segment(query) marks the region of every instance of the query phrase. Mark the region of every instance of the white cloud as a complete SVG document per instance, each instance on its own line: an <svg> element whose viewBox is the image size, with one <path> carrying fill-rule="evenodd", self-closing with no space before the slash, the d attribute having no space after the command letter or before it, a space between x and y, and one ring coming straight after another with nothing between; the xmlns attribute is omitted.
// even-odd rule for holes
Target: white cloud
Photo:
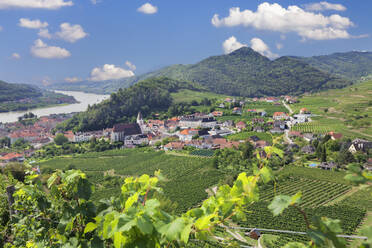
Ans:
<svg viewBox="0 0 372 248"><path fill-rule="evenodd" d="M21 27L32 29L37 29L46 28L49 24L46 22L41 22L39 19L31 20L27 18L21 18L18 25Z"/></svg>
<svg viewBox="0 0 372 248"><path fill-rule="evenodd" d="M305 5L305 9L311 11L319 11L332 10L341 11L345 11L347 8L341 4L335 4L329 3L325 1L324 1L317 3L313 3L307 4Z"/></svg>
<svg viewBox="0 0 372 248"><path fill-rule="evenodd" d="M234 51L243 47L247 47L247 45L245 44L243 44L237 41L236 37L232 36L231 37L224 41L222 46L225 54L228 54Z"/></svg>
<svg viewBox="0 0 372 248"><path fill-rule="evenodd" d="M251 39L251 48L255 51L261 54L262 55L267 57L271 59L275 59L275 58L279 57L279 55L271 52L270 49L264 41L259 38L255 38Z"/></svg>
<svg viewBox="0 0 372 248"><path fill-rule="evenodd" d="M66 77L64 80L69 83L73 83L77 82L82 81L80 78L76 77Z"/></svg>
<svg viewBox="0 0 372 248"><path fill-rule="evenodd" d="M279 51L280 50L283 48L283 44L279 43L276 43L276 47Z"/></svg>
<svg viewBox="0 0 372 248"><path fill-rule="evenodd" d="M309 12L299 7L294 5L284 8L280 5L276 3L272 4L266 2L259 5L256 12L249 10L245 10L241 11L239 7L231 8L230 11L229 16L221 19L218 14L214 15L211 21L215 27L228 27L239 26L252 27L259 30L266 30L284 33L295 32L304 39L326 40L329 39L341 39L354 38L346 30L354 25L350 19L336 14L328 16L318 13Z"/></svg>
<svg viewBox="0 0 372 248"><path fill-rule="evenodd" d="M20 54L16 53L13 53L11 57L14 59L20 59L21 58Z"/></svg>
<svg viewBox="0 0 372 248"><path fill-rule="evenodd" d="M106 64L102 67L97 67L92 70L90 76L90 80L95 81L101 81L113 79L117 79L131 77L135 75L132 70L127 70L117 66L109 64Z"/></svg>
<svg viewBox="0 0 372 248"><path fill-rule="evenodd" d="M45 38L50 39L52 38L52 34L50 34L48 29L40 29L38 33L39 36Z"/></svg>
<svg viewBox="0 0 372 248"><path fill-rule="evenodd" d="M152 5L153 4L147 3L144 4L136 10L145 14L153 14L157 13L158 9L157 7Z"/></svg>
<svg viewBox="0 0 372 248"><path fill-rule="evenodd" d="M53 10L58 9L62 7L68 6L72 6L73 2L72 1L58 0L0 0L0 9L13 8L31 8L48 9Z"/></svg>
<svg viewBox="0 0 372 248"><path fill-rule="evenodd" d="M76 24L77 25L72 25L69 23L62 23L60 26L61 30L60 31L56 33L56 36L64 40L72 43L76 42L76 41L84 38L88 35L83 29L80 25Z"/></svg>
<svg viewBox="0 0 372 248"><path fill-rule="evenodd" d="M55 58L60 59L70 57L71 55L69 51L63 48L58 47L54 46L49 46L42 41L42 40L39 39L34 42L34 44L31 48L31 54L36 57L48 59L53 59Z"/></svg>
<svg viewBox="0 0 372 248"><path fill-rule="evenodd" d="M135 71L136 70L136 66L129 61L126 61L125 64L131 71Z"/></svg>

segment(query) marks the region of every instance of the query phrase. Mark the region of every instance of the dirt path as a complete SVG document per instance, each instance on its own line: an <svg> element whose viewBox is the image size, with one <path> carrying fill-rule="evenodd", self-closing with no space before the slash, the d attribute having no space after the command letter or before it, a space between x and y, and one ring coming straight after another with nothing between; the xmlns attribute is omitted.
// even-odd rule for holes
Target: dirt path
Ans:
<svg viewBox="0 0 372 248"><path fill-rule="evenodd" d="M283 105L287 108L290 114L294 113L293 112L293 111L290 106L289 106L283 101L282 100Z"/></svg>

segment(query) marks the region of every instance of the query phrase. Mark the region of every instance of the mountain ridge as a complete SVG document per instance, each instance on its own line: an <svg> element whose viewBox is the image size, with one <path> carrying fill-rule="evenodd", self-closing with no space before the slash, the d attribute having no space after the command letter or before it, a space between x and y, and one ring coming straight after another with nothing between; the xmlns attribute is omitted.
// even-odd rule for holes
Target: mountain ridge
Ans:
<svg viewBox="0 0 372 248"><path fill-rule="evenodd" d="M110 93L114 92L120 88L126 88L142 80L153 77L166 77L198 83L213 92L239 96L251 97L256 96L276 96L286 94L299 95L306 92L314 92L327 89L336 88L341 88L346 86L352 84L352 80L330 74L327 71L316 68L299 57L288 56L284 56L274 60L271 60L248 47L244 47L225 55L221 55L211 56L197 63L189 65L184 65L180 64L168 66L158 70L137 76L112 82L109 81L97 83L65 84L53 85L54 89L75 89L86 90L96 93Z"/></svg>

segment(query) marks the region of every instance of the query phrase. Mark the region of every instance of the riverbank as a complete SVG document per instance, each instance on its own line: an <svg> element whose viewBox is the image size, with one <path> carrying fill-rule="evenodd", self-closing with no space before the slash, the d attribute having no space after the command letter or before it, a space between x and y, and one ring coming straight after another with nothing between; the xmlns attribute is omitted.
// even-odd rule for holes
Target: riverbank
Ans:
<svg viewBox="0 0 372 248"><path fill-rule="evenodd" d="M8 123L17 121L18 117L22 116L26 113L31 112L38 116L47 116L53 114L66 114L76 112L81 112L86 110L89 105L93 105L101 102L109 98L109 95L100 95L96 94L86 93L75 91L54 91L55 93L64 95L72 97L75 99L75 103L67 104L63 104L59 105L39 107L20 111L16 111L0 113L0 123Z"/></svg>

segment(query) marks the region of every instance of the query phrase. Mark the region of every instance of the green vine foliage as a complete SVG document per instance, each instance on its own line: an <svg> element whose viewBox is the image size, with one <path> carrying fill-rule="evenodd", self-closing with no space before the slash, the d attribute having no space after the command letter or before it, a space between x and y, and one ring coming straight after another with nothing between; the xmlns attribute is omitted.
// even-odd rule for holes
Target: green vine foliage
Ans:
<svg viewBox="0 0 372 248"><path fill-rule="evenodd" d="M248 242L242 234L227 228L235 222L245 220L245 213L252 203L259 201L258 185L274 180L272 173L266 165L267 161L258 157L260 163L254 167L251 176L244 173L239 174L232 186L225 185L219 186L215 194L207 199L198 207L189 210L181 215L176 215L165 212L156 196L162 193L162 189L157 185L160 181L165 180L159 171L155 172L154 176L144 175L137 177L129 177L125 179L121 189L120 197L102 201L95 205L89 198L95 189L87 179L85 174L78 170L60 171L55 172L44 184L41 180L41 176L30 173L23 182L18 182L13 196L15 201L11 207L12 213L4 229L1 229L1 237L5 247L101 247L187 247L191 240L202 240L210 242L222 241L226 247L237 247ZM276 196L269 207L275 215L281 214L287 207L295 207L303 214L308 226L308 234L312 240L310 244L290 243L285 247L345 247L345 241L337 236L342 231L338 221L325 218L316 218L310 223L305 213L298 206L301 200L301 192L293 196ZM281 151L276 148L266 148L267 158L273 155L283 156ZM371 241L371 228L365 231ZM363 247L370 247L371 243L367 241ZM361 176L366 176L361 172Z"/></svg>

